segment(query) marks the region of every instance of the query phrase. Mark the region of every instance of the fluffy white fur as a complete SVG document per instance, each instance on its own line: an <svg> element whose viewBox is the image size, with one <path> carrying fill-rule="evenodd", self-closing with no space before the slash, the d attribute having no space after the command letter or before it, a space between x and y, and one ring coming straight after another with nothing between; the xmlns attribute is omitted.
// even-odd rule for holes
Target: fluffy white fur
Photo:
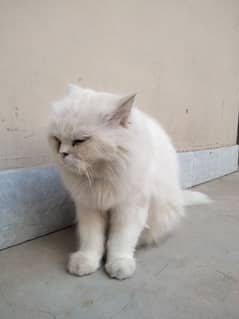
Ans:
<svg viewBox="0 0 239 319"><path fill-rule="evenodd" d="M71 85L69 93L63 100L55 103L49 131L49 140L57 160L63 180L75 203L77 212L79 235L79 250L70 256L68 267L70 273L81 276L89 274L97 270L106 251L107 259L105 269L110 276L119 279L127 278L134 273L136 266L134 255L135 246L155 243L164 235L173 229L184 214L184 206L208 201L207 196L197 192L182 191L180 187L177 156L174 148L169 138L157 122L134 106L134 96L120 97L112 94L97 92Z"/></svg>

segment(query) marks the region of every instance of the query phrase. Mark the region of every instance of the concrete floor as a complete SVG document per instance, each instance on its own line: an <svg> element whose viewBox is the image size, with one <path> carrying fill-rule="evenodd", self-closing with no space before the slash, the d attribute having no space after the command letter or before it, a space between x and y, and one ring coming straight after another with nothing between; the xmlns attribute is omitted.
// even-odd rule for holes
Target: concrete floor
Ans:
<svg viewBox="0 0 239 319"><path fill-rule="evenodd" d="M103 319L136 318L159 319L215 319L239 319L239 176L238 172L196 188L208 194L216 201L211 205L192 208L188 211L188 216L176 233L157 248L144 249L137 252L137 271L133 278L123 281L112 280L101 270L90 276L79 278L66 274L65 267L68 253L74 249L75 243L74 233L72 228L52 234L0 252L0 319L60 319L64 318Z"/></svg>

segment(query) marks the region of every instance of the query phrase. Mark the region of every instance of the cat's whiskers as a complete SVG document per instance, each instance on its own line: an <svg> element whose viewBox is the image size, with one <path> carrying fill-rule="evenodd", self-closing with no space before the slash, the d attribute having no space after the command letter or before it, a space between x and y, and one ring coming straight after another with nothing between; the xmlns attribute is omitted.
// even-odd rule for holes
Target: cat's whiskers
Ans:
<svg viewBox="0 0 239 319"><path fill-rule="evenodd" d="M89 168L90 167L86 168L85 172L85 176L86 176L89 183L89 185L92 189L93 181L93 179Z"/></svg>
<svg viewBox="0 0 239 319"><path fill-rule="evenodd" d="M94 170L92 166L89 166L88 168L88 172L91 179L92 183L93 184L95 177Z"/></svg>

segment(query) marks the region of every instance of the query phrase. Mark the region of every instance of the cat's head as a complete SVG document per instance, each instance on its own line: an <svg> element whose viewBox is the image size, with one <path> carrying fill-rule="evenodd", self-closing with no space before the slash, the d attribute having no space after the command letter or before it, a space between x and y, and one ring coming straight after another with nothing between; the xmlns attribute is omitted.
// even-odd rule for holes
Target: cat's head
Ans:
<svg viewBox="0 0 239 319"><path fill-rule="evenodd" d="M127 153L123 146L127 144L123 142L127 137L126 131L128 128L130 115L134 100L135 95L121 97L111 94L92 91L94 90L84 89L74 85L69 86L69 94L63 99L53 104L53 111L49 127L49 142L56 157L58 163L66 169L77 174L86 174L90 168L98 168L105 163L112 161L116 161L118 157L122 156L122 152Z"/></svg>

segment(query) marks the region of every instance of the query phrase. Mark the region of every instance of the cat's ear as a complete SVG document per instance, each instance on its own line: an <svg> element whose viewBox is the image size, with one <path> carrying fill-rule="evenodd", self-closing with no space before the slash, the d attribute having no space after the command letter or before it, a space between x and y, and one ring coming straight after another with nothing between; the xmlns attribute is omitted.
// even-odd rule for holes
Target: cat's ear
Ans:
<svg viewBox="0 0 239 319"><path fill-rule="evenodd" d="M124 127L127 127L128 121L129 116L135 100L136 94L131 94L119 99L119 100L117 103L116 108L113 113L110 117L110 121L114 122Z"/></svg>

